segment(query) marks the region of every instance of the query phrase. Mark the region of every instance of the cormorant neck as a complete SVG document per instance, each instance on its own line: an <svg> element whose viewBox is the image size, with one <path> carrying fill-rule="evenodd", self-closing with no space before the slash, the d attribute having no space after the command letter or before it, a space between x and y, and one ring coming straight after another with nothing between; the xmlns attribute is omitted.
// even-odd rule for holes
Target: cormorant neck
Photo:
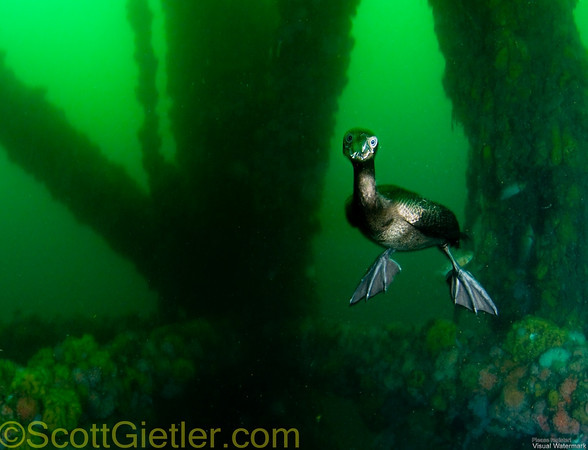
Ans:
<svg viewBox="0 0 588 450"><path fill-rule="evenodd" d="M354 193L353 193L355 200L360 202L363 205L367 205L375 202L377 195L375 175L375 167L374 160L372 159L360 165L354 165Z"/></svg>

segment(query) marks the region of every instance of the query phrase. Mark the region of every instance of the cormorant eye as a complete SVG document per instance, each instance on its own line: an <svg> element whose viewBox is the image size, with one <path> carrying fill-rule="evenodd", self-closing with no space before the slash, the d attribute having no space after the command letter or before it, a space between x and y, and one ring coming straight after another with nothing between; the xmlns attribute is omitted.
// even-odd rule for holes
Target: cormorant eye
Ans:
<svg viewBox="0 0 588 450"><path fill-rule="evenodd" d="M346 135L345 140L347 143L351 143L353 140L353 135L350 133Z"/></svg>
<svg viewBox="0 0 588 450"><path fill-rule="evenodd" d="M373 148L375 148L377 145L378 141L377 137L374 136L369 139L369 145Z"/></svg>

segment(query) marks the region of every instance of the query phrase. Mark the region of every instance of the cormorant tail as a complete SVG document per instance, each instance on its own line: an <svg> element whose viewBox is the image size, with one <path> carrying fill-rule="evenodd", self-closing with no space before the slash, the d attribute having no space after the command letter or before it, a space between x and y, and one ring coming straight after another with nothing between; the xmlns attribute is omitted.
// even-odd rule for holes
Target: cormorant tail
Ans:
<svg viewBox="0 0 588 450"><path fill-rule="evenodd" d="M455 303L463 306L477 313L480 310L491 314L498 315L498 310L488 294L479 282L466 270L461 267L450 252L448 245L439 246L448 257L452 263L453 269L449 271L446 278L450 286L450 290L451 296Z"/></svg>
<svg viewBox="0 0 588 450"><path fill-rule="evenodd" d="M381 292L386 291L388 287L392 282L396 274L401 271L401 267L394 260L390 259L390 255L395 251L389 248L379 256L368 270L366 274L362 279L352 296L350 302L350 306L355 304L365 297L366 301L370 298Z"/></svg>

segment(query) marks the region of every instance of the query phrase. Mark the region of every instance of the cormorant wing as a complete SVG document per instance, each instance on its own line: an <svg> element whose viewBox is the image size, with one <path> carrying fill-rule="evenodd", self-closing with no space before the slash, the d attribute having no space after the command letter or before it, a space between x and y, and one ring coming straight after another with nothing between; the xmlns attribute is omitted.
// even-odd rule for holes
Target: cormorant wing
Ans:
<svg viewBox="0 0 588 450"><path fill-rule="evenodd" d="M405 220L427 236L435 238L445 239L449 243L454 246L459 246L460 235L459 224L453 212L444 206L431 200L424 198L418 194L393 185L386 185L377 187L380 194L395 204L398 212Z"/></svg>

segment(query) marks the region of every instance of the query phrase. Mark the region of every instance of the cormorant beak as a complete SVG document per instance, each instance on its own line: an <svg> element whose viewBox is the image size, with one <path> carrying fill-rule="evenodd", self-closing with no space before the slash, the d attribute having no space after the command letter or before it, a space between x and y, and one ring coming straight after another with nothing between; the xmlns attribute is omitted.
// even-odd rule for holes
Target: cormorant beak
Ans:
<svg viewBox="0 0 588 450"><path fill-rule="evenodd" d="M343 142L343 152L351 161L360 163L372 159L377 151L378 141L377 137L367 131L354 129L349 131L346 135Z"/></svg>
<svg viewBox="0 0 588 450"><path fill-rule="evenodd" d="M366 161L373 158L375 154L377 147L377 138L374 136L361 135L360 138L354 147L358 147L361 142L361 147L356 149L353 153L350 154L350 158L355 161L362 162Z"/></svg>

